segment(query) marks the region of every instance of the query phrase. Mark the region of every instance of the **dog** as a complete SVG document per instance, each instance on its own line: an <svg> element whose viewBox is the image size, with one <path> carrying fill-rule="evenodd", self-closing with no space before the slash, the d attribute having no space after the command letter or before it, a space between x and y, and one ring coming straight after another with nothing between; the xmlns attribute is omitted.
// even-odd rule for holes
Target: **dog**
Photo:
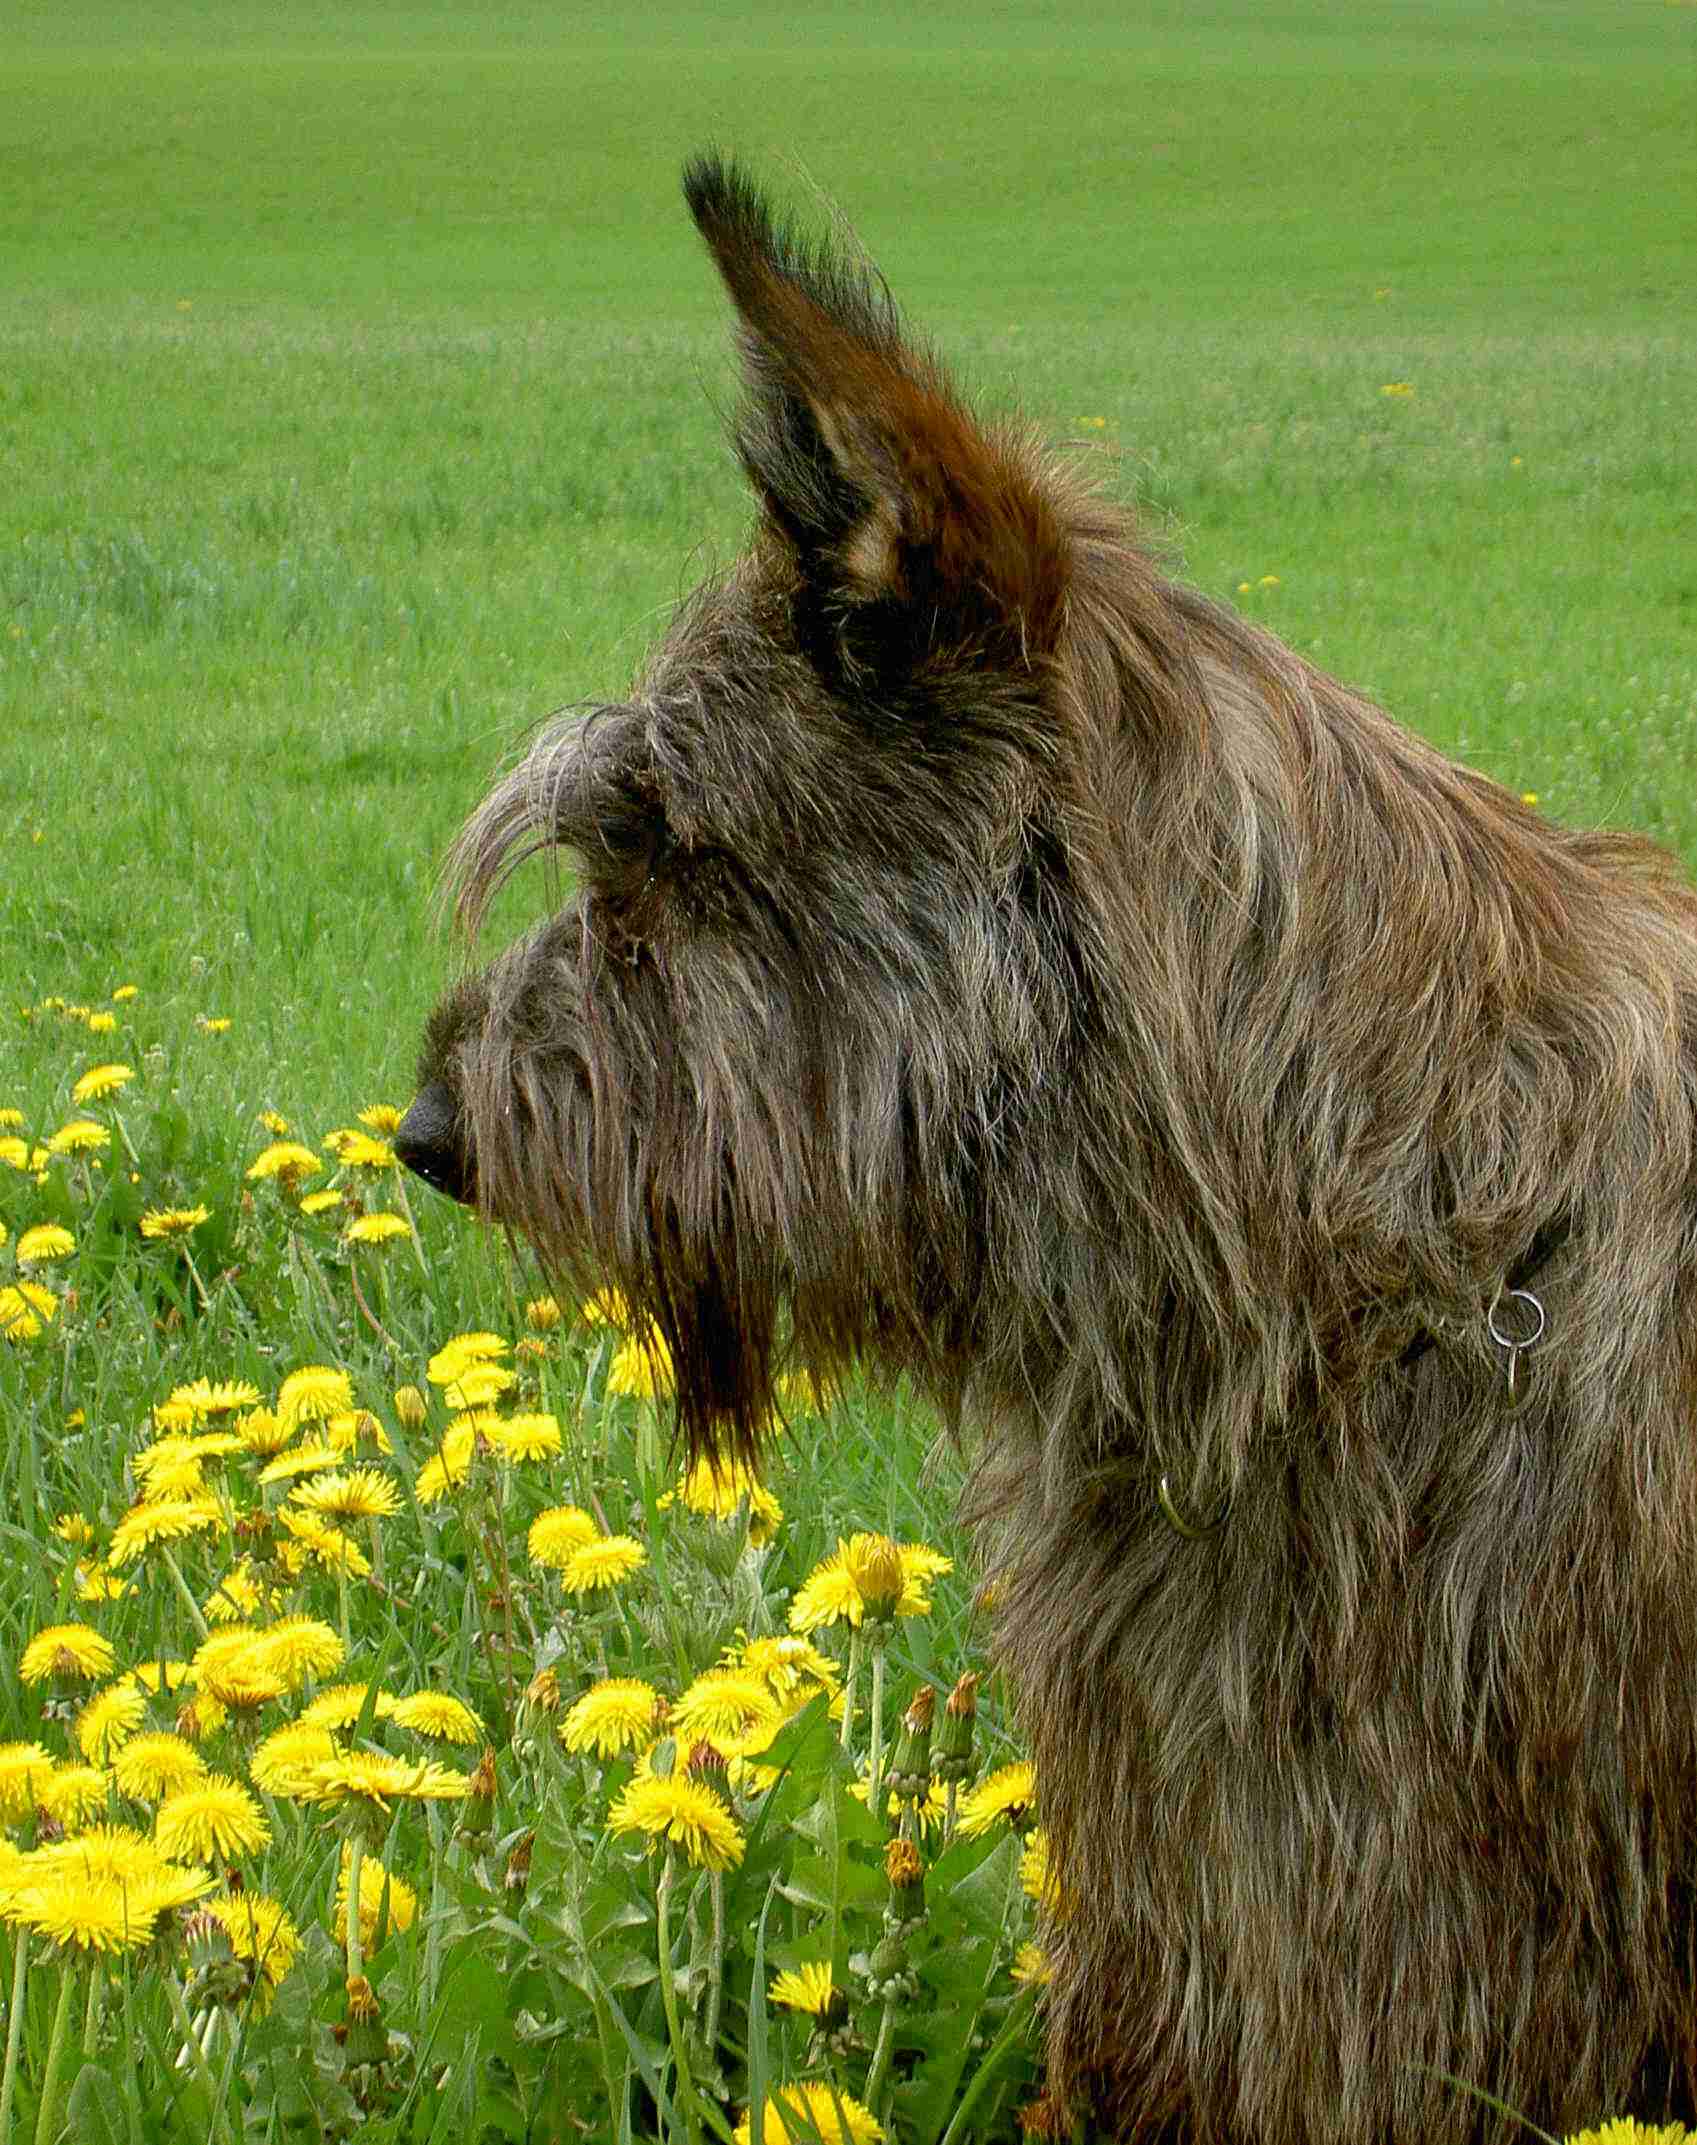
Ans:
<svg viewBox="0 0 1697 2145"><path fill-rule="evenodd" d="M467 931L523 857L564 851L577 874L557 913L449 993L430 1018L398 1151L415 1172L529 1238L553 1271L620 1291L670 1344L689 1449L752 1460L769 1434L778 1368L912 1378L971 1445L968 1501L1051 1842L1049 2053L1054 2089L1122 2135L1265 2145L1427 2145L1510 2133L1506 2108L1560 2133L1607 2113L1692 2114L1692 1867L1697 1853L1696 899L1674 862L1631 835L1565 829L1439 752L1257 626L1172 578L1130 514L1018 424L980 420L849 242L809 238L734 161L709 153L686 168L686 200L733 303L747 393L733 435L757 507L747 552L683 606L631 692L547 727L468 822L451 869Z"/></svg>

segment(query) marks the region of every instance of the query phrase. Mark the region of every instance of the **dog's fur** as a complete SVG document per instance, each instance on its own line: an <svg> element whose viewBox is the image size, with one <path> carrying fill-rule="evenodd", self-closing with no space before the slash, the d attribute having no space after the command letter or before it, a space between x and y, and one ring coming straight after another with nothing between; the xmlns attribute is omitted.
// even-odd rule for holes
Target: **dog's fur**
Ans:
<svg viewBox="0 0 1697 2145"><path fill-rule="evenodd" d="M686 173L687 199L737 308L749 392L735 440L760 506L748 554L684 608L634 692L549 730L470 822L456 861L469 926L521 856L562 847L581 873L559 913L452 994L431 1020L406 1156L574 1273L616 1283L671 1344L691 1446L751 1453L768 1431L777 1363L910 1374L975 1441L971 1510L994 1585L996 1653L1020 1693L1059 1885L1048 2031L1058 2080L1130 2133L1280 2145L1439 2145L1503 2127L1458 2078L1548 2126L1691 2107L1693 1853L1697 1842L1697 1319L1693 1318L1697 903L1670 861L1635 838L1564 830L1441 755L1264 632L1168 579L1129 518L1013 428L977 422L852 252L798 237L736 167L706 157ZM1543 1343L1511 1364L1489 1325L1523 1333L1522 1281L1548 1313Z"/></svg>

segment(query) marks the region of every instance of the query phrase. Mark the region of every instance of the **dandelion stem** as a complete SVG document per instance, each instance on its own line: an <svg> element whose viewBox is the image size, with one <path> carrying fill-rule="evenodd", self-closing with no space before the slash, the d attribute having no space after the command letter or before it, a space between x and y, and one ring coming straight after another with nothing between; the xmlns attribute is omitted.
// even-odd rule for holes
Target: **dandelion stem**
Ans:
<svg viewBox="0 0 1697 2145"><path fill-rule="evenodd" d="M394 1357L399 1359L403 1353L401 1346L387 1330L372 1311L366 1301L359 1282L356 1257L349 1257L347 1268L351 1289L357 1307L364 1320Z"/></svg>
<svg viewBox="0 0 1697 2145"><path fill-rule="evenodd" d="M867 2107L876 2114L893 2047L895 2022L898 2006L893 1994L885 1999L878 2037L866 2081L865 2098Z"/></svg>
<svg viewBox="0 0 1697 2145"><path fill-rule="evenodd" d="M29 1931L20 1921L12 1929L13 1947L11 2000L8 2009L8 2025L3 2072L0 2076L0 2145L12 2145L12 2114L17 2078L27 1977Z"/></svg>
<svg viewBox="0 0 1697 2145"><path fill-rule="evenodd" d="M178 2058L179 2065L186 2059L196 2071L212 2105L215 2126L212 2135L219 2139L229 2139L229 2125L223 2101L211 2068L201 2034L189 2016L182 1991L174 1974L162 1976L175 2023L184 2043Z"/></svg>
<svg viewBox="0 0 1697 2145"><path fill-rule="evenodd" d="M169 1548L160 1543L158 1554L182 1601L201 1640L208 1637L208 1625Z"/></svg>
<svg viewBox="0 0 1697 2145"><path fill-rule="evenodd" d="M203 1311L210 1317L214 1315L211 1299L199 1273L192 1254L185 1241L182 1253L184 1261L201 1303Z"/></svg>
<svg viewBox="0 0 1697 2145"><path fill-rule="evenodd" d="M347 1879L346 1940L347 1980L351 1983L364 1975L361 1884L364 1842L357 1825L350 1833Z"/></svg>
<svg viewBox="0 0 1697 2145"><path fill-rule="evenodd" d="M872 1678L870 1700L869 1808L876 1816L882 1808L881 1785L883 1754L883 1711L885 1656L884 1632L881 1628L872 1634Z"/></svg>
<svg viewBox="0 0 1697 2145"><path fill-rule="evenodd" d="M677 1867L674 1852L668 1845L657 1889L657 1934L659 1974L664 2012L676 2075L677 2098L685 2119L689 2145L699 2145L700 2124L689 2058L678 2011L673 1968L669 1907Z"/></svg>
<svg viewBox="0 0 1697 2145"><path fill-rule="evenodd" d="M708 2001L704 2033L706 2057L710 2066L715 2062L721 2014L725 1947L725 1897L723 1872L714 1869L708 1876L712 1913L712 1933Z"/></svg>
<svg viewBox="0 0 1697 2145"><path fill-rule="evenodd" d="M34 2145L52 2145L59 2133L57 2098L67 2039L68 2016L75 1978L74 1970L66 1963L60 1966L60 1992L53 2020L38 2106Z"/></svg>
<svg viewBox="0 0 1697 2145"><path fill-rule="evenodd" d="M851 1627L848 1658L844 1676L843 1695L843 1714L840 1741L842 1749L847 1750L851 1747L851 1740L860 1657L861 1635L859 1626Z"/></svg>

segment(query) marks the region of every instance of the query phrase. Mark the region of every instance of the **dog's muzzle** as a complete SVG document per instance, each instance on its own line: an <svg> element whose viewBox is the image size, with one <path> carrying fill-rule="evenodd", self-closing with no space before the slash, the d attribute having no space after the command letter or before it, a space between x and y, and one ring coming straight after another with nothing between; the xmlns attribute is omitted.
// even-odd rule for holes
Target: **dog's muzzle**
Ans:
<svg viewBox="0 0 1697 2145"><path fill-rule="evenodd" d="M452 1093L442 1082L432 1082L421 1090L409 1108L395 1135L394 1148L399 1160L432 1187L464 1203L473 1204L475 1176L462 1122Z"/></svg>

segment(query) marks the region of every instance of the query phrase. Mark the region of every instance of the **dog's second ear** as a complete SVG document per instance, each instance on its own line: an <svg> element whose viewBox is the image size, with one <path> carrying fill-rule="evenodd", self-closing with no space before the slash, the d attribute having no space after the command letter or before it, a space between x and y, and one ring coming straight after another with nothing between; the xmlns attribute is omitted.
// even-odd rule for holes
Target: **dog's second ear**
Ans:
<svg viewBox="0 0 1697 2145"><path fill-rule="evenodd" d="M736 306L750 393L736 430L740 456L769 516L796 550L800 573L798 619L811 654L857 681L942 664L1033 665L1052 651L1064 614L1068 567L1065 533L1036 459L1021 440L984 428L967 410L932 359L904 336L892 299L871 266L776 222L762 194L735 163L704 155L685 169L685 197Z"/></svg>

